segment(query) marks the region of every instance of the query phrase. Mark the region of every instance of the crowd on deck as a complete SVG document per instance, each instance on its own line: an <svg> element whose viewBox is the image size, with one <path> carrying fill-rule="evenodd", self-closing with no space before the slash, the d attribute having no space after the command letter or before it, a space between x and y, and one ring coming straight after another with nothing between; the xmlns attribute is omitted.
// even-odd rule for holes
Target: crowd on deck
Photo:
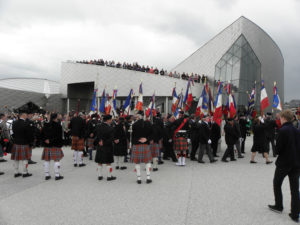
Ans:
<svg viewBox="0 0 300 225"><path fill-rule="evenodd" d="M190 79L197 83L204 83L207 78L207 76L194 73L189 74L184 72L183 73L175 72L177 71L171 72L166 71L168 70L160 69L160 70L156 67L142 66L140 65L136 62L131 64L129 63L124 62L123 64L119 62L115 63L115 61L105 61L102 59L98 59L100 60L91 60L87 61L87 60L80 61L76 61L76 63L87 64L97 65L102 66L111 67L130 70L148 73L158 75L171 77L185 80L189 80Z"/></svg>

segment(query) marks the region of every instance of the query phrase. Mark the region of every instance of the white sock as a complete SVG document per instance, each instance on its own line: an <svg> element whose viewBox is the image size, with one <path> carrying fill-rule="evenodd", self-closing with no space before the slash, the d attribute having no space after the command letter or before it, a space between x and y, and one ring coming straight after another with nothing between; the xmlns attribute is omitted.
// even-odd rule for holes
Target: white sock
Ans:
<svg viewBox="0 0 300 225"><path fill-rule="evenodd" d="M15 174L19 173L19 161L15 160L14 159L14 164Z"/></svg>
<svg viewBox="0 0 300 225"><path fill-rule="evenodd" d="M99 165L99 163L97 168L98 176L98 177L102 177L102 167L103 169L102 165Z"/></svg>
<svg viewBox="0 0 300 225"><path fill-rule="evenodd" d="M77 164L77 151L74 150L73 154L74 164Z"/></svg>
<svg viewBox="0 0 300 225"><path fill-rule="evenodd" d="M185 162L185 157L182 157L181 165L184 165L182 166L186 165Z"/></svg>
<svg viewBox="0 0 300 225"><path fill-rule="evenodd" d="M23 160L23 174L29 173L28 172L28 160Z"/></svg>
<svg viewBox="0 0 300 225"><path fill-rule="evenodd" d="M182 165L181 164L181 160L182 162L181 158L183 157L178 157L178 162L175 164L178 166Z"/></svg>
<svg viewBox="0 0 300 225"><path fill-rule="evenodd" d="M50 162L49 161L45 161L44 164L44 168L45 176L49 176L50 174L49 175L49 170Z"/></svg>
<svg viewBox="0 0 300 225"><path fill-rule="evenodd" d="M158 158L156 157L154 158L153 159L153 168L157 168L158 166Z"/></svg>
<svg viewBox="0 0 300 225"><path fill-rule="evenodd" d="M55 176L58 177L60 176L60 172L59 174L60 168L60 162L54 162L54 166Z"/></svg>
<svg viewBox="0 0 300 225"><path fill-rule="evenodd" d="M147 180L148 179L150 179L151 163L147 163L145 167L146 167Z"/></svg>
<svg viewBox="0 0 300 225"><path fill-rule="evenodd" d="M78 151L78 155L77 156L79 159L79 164L83 164L83 152L82 151Z"/></svg>
<svg viewBox="0 0 300 225"><path fill-rule="evenodd" d="M106 168L107 166L107 177L111 177L112 175L112 169L113 171L112 166L108 166L107 164Z"/></svg>
<svg viewBox="0 0 300 225"><path fill-rule="evenodd" d="M115 156L114 159L116 166L117 167L119 167L119 156Z"/></svg>
<svg viewBox="0 0 300 225"><path fill-rule="evenodd" d="M140 165L138 164L136 164L135 167L137 175L137 179L140 180L141 180L141 172Z"/></svg>

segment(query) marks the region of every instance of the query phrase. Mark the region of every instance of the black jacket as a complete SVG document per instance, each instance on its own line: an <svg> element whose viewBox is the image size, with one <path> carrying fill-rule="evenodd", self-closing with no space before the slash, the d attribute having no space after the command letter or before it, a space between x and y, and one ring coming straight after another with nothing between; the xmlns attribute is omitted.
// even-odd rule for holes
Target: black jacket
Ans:
<svg viewBox="0 0 300 225"><path fill-rule="evenodd" d="M275 138L275 129L277 126L276 122L274 122L276 121L269 118L268 117L265 121L266 129L265 127L266 138L271 139Z"/></svg>
<svg viewBox="0 0 300 225"><path fill-rule="evenodd" d="M70 124L71 135L74 136L76 136L80 138L84 138L85 130L86 123L85 122L81 117L75 117L71 119Z"/></svg>
<svg viewBox="0 0 300 225"><path fill-rule="evenodd" d="M142 119L140 119L133 124L132 129L133 130L132 137L132 141L133 145L139 144L143 144L138 141L141 138L146 138L147 140L144 144L150 144L150 140L152 140L152 135L153 131L152 130L152 126L150 122L149 121L145 121Z"/></svg>
<svg viewBox="0 0 300 225"><path fill-rule="evenodd" d="M254 124L253 129L253 146L263 146L264 148L266 141L266 136L265 131L266 125L262 123L260 124Z"/></svg>
<svg viewBox="0 0 300 225"><path fill-rule="evenodd" d="M22 119L18 119L18 120L14 122L12 126L13 134L13 140L14 144L23 145L27 145L31 144L32 140L32 136L31 131L32 131L29 124L25 121Z"/></svg>
<svg viewBox="0 0 300 225"><path fill-rule="evenodd" d="M285 168L300 168L300 131L293 127L292 123L284 123L278 132L278 136L276 142L276 151L278 155L276 162L276 166L278 167Z"/></svg>
<svg viewBox="0 0 300 225"><path fill-rule="evenodd" d="M96 119L92 119L88 121L86 127L86 138L90 138L91 133L92 134L94 135L93 138L95 137L96 133L96 129L98 122Z"/></svg>
<svg viewBox="0 0 300 225"><path fill-rule="evenodd" d="M98 144L102 139L103 143L103 147L108 147L112 149L113 149L114 131L112 127L107 124L107 123L104 122L97 126L96 131L96 135L95 142L98 146Z"/></svg>
<svg viewBox="0 0 300 225"><path fill-rule="evenodd" d="M213 122L212 124L211 131L211 138L212 142L217 142L221 137L221 132L220 127L217 123Z"/></svg>
<svg viewBox="0 0 300 225"><path fill-rule="evenodd" d="M114 140L119 140L119 141L118 145L119 144L126 146L127 146L127 141L126 128L124 123L119 123L121 124L117 124L113 129L114 129ZM125 130L124 128L125 126Z"/></svg>
<svg viewBox="0 0 300 225"><path fill-rule="evenodd" d="M225 141L227 145L233 145L238 141L239 135L239 134L237 130L234 125L232 126L228 123L226 123L224 127L225 135Z"/></svg>
<svg viewBox="0 0 300 225"><path fill-rule="evenodd" d="M191 120L189 121L190 127L190 135L192 142L193 140L197 141L199 140L200 130L200 125L198 121Z"/></svg>
<svg viewBox="0 0 300 225"><path fill-rule="evenodd" d="M208 141L211 137L211 130L210 125L205 122L202 122L200 125L200 133L199 138L200 144L208 144Z"/></svg>
<svg viewBox="0 0 300 225"><path fill-rule="evenodd" d="M245 139L246 137L247 129L247 125L246 127L247 123L247 120L243 119L240 119L239 122L240 129L241 135L241 137Z"/></svg>
<svg viewBox="0 0 300 225"><path fill-rule="evenodd" d="M159 124L155 123L152 126L153 131L153 135L152 135L154 143L159 143L159 140L163 139L163 134L164 136L163 129Z"/></svg>

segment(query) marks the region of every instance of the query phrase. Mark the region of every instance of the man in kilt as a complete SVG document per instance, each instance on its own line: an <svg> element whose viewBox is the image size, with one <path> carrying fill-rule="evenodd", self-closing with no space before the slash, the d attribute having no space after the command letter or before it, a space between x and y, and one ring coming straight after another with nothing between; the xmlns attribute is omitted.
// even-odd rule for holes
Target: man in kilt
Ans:
<svg viewBox="0 0 300 225"><path fill-rule="evenodd" d="M88 150L89 156L89 160L93 160L93 150L95 150L94 141L95 141L96 127L98 123L97 117L98 119L98 114L96 113L91 115L91 121L90 119L87 123L86 136Z"/></svg>
<svg viewBox="0 0 300 225"><path fill-rule="evenodd" d="M137 175L137 183L141 185L141 172L140 163L145 163L147 178L146 182L147 184L152 182L151 178L150 177L151 166L152 154L151 156L150 141L152 144L152 136L153 132L151 123L148 121L144 121L143 117L144 115L143 111L139 111L136 116L137 121L133 124L132 129L132 145L133 143L131 154L131 162L135 163L135 167Z"/></svg>
<svg viewBox="0 0 300 225"><path fill-rule="evenodd" d="M17 177L23 176L23 178L32 176L32 174L28 172L28 161L31 157L31 151L29 146L31 142L31 138L32 134L30 134L31 130L29 124L25 121L27 117L27 109L23 108L25 109L19 110L19 119L14 122L12 126L13 134L13 145L11 155L11 160L14 160L14 167L15 171L14 175L15 179ZM21 161L23 165L23 173L22 175L19 171L19 162Z"/></svg>
<svg viewBox="0 0 300 225"><path fill-rule="evenodd" d="M83 159L84 143L84 137L86 124L84 119L82 117L83 114L81 113L80 112L78 116L76 113L75 117L72 118L70 122L70 127L72 139L72 145L71 149L74 150L73 156L74 160L74 167L77 167L79 163L79 167L82 167L86 165L83 163Z"/></svg>
<svg viewBox="0 0 300 225"><path fill-rule="evenodd" d="M175 164L178 166L183 166L187 165L185 164L186 154L188 149L188 145L187 138L188 140L189 123L188 125L189 116L185 116L183 112L180 112L179 117L179 119L175 120L173 124L174 136L173 134L174 146L174 151L178 152L177 153L178 162Z"/></svg>
<svg viewBox="0 0 300 225"><path fill-rule="evenodd" d="M50 117L50 123L45 124L45 125L42 131L43 137L44 148L41 159L46 161L44 163L45 180L49 180L51 177L49 172L50 162L52 159L54 162L55 180L59 180L64 178L62 177L60 173L60 161L64 156L62 149L63 144L62 133L63 132L62 127L59 120L58 121L58 116L56 113L52 113Z"/></svg>
<svg viewBox="0 0 300 225"><path fill-rule="evenodd" d="M97 144L97 150L95 158L95 162L98 163L98 180L102 180L103 178L102 172L103 164L106 164L107 172L107 181L111 181L116 179L116 177L114 177L112 172L113 170L111 165L114 161L113 156L113 148L114 132L112 127L111 126L112 120L112 116L110 115L104 115L103 118L103 123L97 127L96 132L95 144L96 142Z"/></svg>
<svg viewBox="0 0 300 225"><path fill-rule="evenodd" d="M127 153L127 138L126 131L125 122L123 117L120 117L117 121L117 123L115 127L114 128L114 158L115 156L116 169L120 169L123 170L127 169L127 167L123 165L124 161L124 157L126 157Z"/></svg>
<svg viewBox="0 0 300 225"><path fill-rule="evenodd" d="M158 158L160 153L161 145L163 137L163 129L160 125L160 119L156 117L154 117L153 120L153 126L152 124L153 132L153 143L150 143L151 153L152 153L153 167L153 171L158 171Z"/></svg>

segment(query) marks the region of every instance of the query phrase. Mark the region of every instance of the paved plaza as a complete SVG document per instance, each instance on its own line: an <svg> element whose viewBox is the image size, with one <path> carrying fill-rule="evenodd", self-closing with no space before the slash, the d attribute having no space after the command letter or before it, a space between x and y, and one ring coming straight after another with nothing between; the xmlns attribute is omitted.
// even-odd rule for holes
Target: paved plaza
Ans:
<svg viewBox="0 0 300 225"><path fill-rule="evenodd" d="M127 164L128 169L124 171L114 171L118 179L110 182L97 180L96 165L93 161L88 161L85 157L86 167L78 168L73 167L72 152L69 147L64 149L65 156L62 162L62 170L65 180L55 181L52 174L52 180L44 181L43 163L40 159L42 148L34 149L32 158L39 163L30 166L28 171L34 175L29 178L14 178L12 161L0 164L0 170L6 173L0 177L0 225L41 225L68 224L73 225L82 224L87 225L91 224L116 225L192 225L196 224L207 225L284 225L293 224L288 215L290 208L290 193L287 178L283 185L284 205L285 209L282 215L268 211L267 204L274 204L272 186L272 182L275 166L265 164L261 155L257 155L258 164L249 164L252 140L248 139L246 145L246 153L245 158L234 162L224 163L219 161L210 165L207 156L204 160L208 163L199 164L188 159L186 167L177 167L170 161L165 161L165 165L160 165L159 171L151 173L153 183L145 184L145 171L142 171L143 181L142 185L137 184L133 164ZM222 150L221 155L224 151L225 147L223 139ZM53 162L50 168L53 172Z"/></svg>

